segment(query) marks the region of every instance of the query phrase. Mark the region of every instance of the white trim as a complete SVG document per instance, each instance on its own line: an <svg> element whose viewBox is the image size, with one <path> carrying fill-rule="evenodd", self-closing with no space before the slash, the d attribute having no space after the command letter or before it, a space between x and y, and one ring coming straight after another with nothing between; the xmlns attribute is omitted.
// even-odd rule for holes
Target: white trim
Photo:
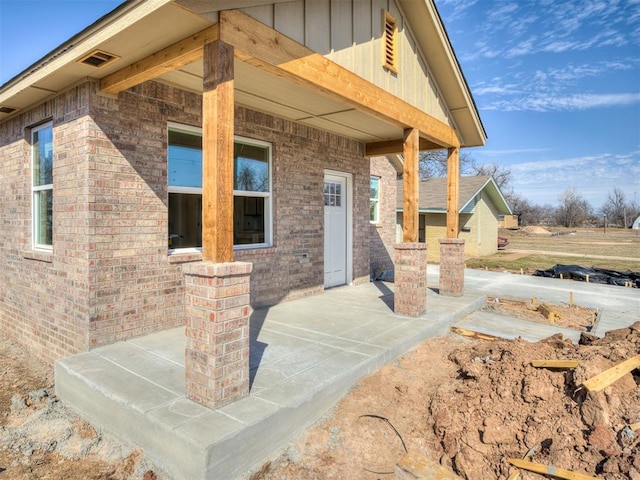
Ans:
<svg viewBox="0 0 640 480"><path fill-rule="evenodd" d="M345 178L346 180L347 191L346 206L346 224L347 222L346 229L347 236L346 240L347 244L346 253L346 275L347 285L353 285L353 175L352 173L333 170L329 169L324 169L324 179L328 175L333 175Z"/></svg>
<svg viewBox="0 0 640 480"><path fill-rule="evenodd" d="M51 191L53 200L53 183L34 186L34 161L35 152L33 144L34 134L47 128L51 128L52 156L52 183L53 181L53 167L54 163L53 154L53 122L49 121L31 128L30 133L30 145L31 195L31 240L33 250L49 252L53 252L53 220L52 223L52 244L50 245L37 243L37 234L38 228L36 225L36 217L39 210L35 192Z"/></svg>
<svg viewBox="0 0 640 480"><path fill-rule="evenodd" d="M266 148L268 152L268 169L269 183L267 192L256 192L241 190L233 190L233 197L257 197L266 198L265 205L265 216L268 221L265 221L265 242L261 243L236 245L232 246L234 250L243 250L272 247L273 245L273 223L274 219L273 208L273 144L269 142L242 136L234 135L234 144L238 143ZM167 167L168 163L169 131L177 131L202 136L202 128L195 126L169 121L167 124ZM202 188L194 187L173 186L169 185L167 180L167 195L171 193L178 193L202 195ZM186 248L170 249L168 254L177 253L196 253L202 251L201 247L184 247Z"/></svg>
<svg viewBox="0 0 640 480"><path fill-rule="evenodd" d="M371 199L376 201L376 216L377 220L371 220L370 218L370 224L372 224L377 225L381 223L380 212L381 193L380 192L381 181L381 177L376 175L370 175L370 181L375 178L378 182L378 198L376 199L372 199L370 194L370 187L369 190L369 195L370 201L371 203Z"/></svg>

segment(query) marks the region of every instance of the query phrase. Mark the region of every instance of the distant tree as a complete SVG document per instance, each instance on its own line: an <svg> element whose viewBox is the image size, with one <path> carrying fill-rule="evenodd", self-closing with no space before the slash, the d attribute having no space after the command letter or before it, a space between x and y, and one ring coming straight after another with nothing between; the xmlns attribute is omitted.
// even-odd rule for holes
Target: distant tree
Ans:
<svg viewBox="0 0 640 480"><path fill-rule="evenodd" d="M589 204L574 188L567 188L558 198L560 205L556 211L556 222L560 225L571 228L580 225L588 219L592 212L591 206Z"/></svg>
<svg viewBox="0 0 640 480"><path fill-rule="evenodd" d="M607 200L600 210L601 215L606 215L608 224L620 226L624 228L630 227L634 220L640 213L640 209L635 200L631 201L627 201L626 196L623 190L617 187L616 187L611 191L609 192Z"/></svg>
<svg viewBox="0 0 640 480"><path fill-rule="evenodd" d="M487 175L492 177L506 198L515 195L511 188L512 176L511 171L507 168L493 163L487 164L480 164L473 162L470 168L473 175Z"/></svg>
<svg viewBox="0 0 640 480"><path fill-rule="evenodd" d="M447 150L431 150L422 152L419 155L419 174L421 179L440 177L447 177L447 160L448 154ZM474 162L473 158L464 152L460 154L460 169L461 175L471 174L471 167Z"/></svg>

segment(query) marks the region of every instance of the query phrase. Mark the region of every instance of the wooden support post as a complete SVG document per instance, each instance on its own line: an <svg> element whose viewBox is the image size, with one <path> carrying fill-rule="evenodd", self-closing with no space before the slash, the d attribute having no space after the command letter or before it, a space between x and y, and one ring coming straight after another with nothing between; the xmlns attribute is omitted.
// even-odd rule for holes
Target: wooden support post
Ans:
<svg viewBox="0 0 640 480"><path fill-rule="evenodd" d="M459 148L449 148L447 162L447 200L446 229L447 238L458 238L459 224L459 187L460 167Z"/></svg>
<svg viewBox="0 0 640 480"><path fill-rule="evenodd" d="M419 133L418 129L407 129L404 133L404 142L403 147L404 159L403 182L404 195L403 198L403 242L410 243L418 242L419 222Z"/></svg>
<svg viewBox="0 0 640 480"><path fill-rule="evenodd" d="M202 207L203 223L202 244L203 260L221 263L233 261L233 208L234 88L234 52L232 47L220 41L215 41L204 46L203 63L204 67L203 90L203 170Z"/></svg>

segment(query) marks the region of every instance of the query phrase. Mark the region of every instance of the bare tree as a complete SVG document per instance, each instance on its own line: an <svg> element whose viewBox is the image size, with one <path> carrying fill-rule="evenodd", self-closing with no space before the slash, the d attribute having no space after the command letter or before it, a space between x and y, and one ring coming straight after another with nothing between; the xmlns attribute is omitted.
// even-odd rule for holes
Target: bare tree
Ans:
<svg viewBox="0 0 640 480"><path fill-rule="evenodd" d="M511 191L511 187L512 175L509 169L493 163L487 164L478 164L474 162L471 167L471 170L474 175L488 175L492 177L505 196Z"/></svg>
<svg viewBox="0 0 640 480"><path fill-rule="evenodd" d="M632 223L640 213L640 209L635 199L631 201L627 201L626 196L623 190L617 187L609 192L607 200L600 210L600 214L607 216L607 223L614 225L618 225L624 228L630 227Z"/></svg>
<svg viewBox="0 0 640 480"><path fill-rule="evenodd" d="M429 151L420 152L419 157L419 174L421 179L437 177L447 177L447 160L448 154L447 150L431 150ZM471 173L471 167L475 161L467 153L460 153L460 170L461 174L467 174Z"/></svg>
<svg viewBox="0 0 640 480"><path fill-rule="evenodd" d="M556 220L558 224L571 228L579 225L589 218L592 209L587 201L573 188L567 188L558 198L561 204L556 211Z"/></svg>

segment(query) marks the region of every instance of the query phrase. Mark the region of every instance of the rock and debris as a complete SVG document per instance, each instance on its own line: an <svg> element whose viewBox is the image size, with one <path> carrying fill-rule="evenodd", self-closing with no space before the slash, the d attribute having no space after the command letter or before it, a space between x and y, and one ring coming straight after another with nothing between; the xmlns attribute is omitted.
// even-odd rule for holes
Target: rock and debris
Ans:
<svg viewBox="0 0 640 480"><path fill-rule="evenodd" d="M5 339L0 339L0 435L0 480L60 480L157 480L156 470L144 457L142 450L123 445L112 436L97 430L62 404L56 397L53 389L51 368L31 357L19 346Z"/></svg>
<svg viewBox="0 0 640 480"><path fill-rule="evenodd" d="M367 421L363 426L361 414L374 414L385 417L395 428L409 451L417 452L467 480L507 479L516 469L508 459L521 459L606 480L640 480L640 370L636 369L597 392L587 390L581 384L602 372L640 353L640 321L630 327L609 332L602 339L584 332L579 346L557 335L535 343L519 340L472 341L451 336L429 340L392 364L364 380L337 407L331 416L299 437L295 444L299 454L296 460L286 455L274 460L254 475L254 479L323 478L397 478L388 474L405 454L396 435L382 422ZM535 368L531 362L545 360L580 360L569 368ZM544 478L539 474L519 469L519 478L525 480Z"/></svg>

